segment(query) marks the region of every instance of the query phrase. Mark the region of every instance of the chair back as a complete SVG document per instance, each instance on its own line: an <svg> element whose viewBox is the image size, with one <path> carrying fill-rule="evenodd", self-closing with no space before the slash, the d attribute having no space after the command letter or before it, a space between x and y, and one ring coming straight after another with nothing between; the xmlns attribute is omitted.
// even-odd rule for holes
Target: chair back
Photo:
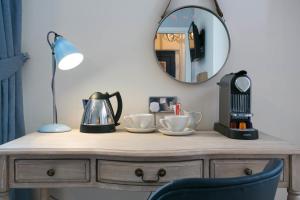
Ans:
<svg viewBox="0 0 300 200"><path fill-rule="evenodd" d="M173 181L165 185L160 188L149 197L149 200L274 200L280 176L282 171L283 165L283 161L279 159L274 159L270 161L262 172L254 175L234 178L208 179L192 178Z"/></svg>

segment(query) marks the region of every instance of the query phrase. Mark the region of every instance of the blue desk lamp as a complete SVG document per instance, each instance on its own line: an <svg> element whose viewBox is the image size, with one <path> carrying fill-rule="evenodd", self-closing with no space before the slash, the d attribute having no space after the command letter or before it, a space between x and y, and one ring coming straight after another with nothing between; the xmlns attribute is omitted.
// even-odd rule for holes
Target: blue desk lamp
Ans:
<svg viewBox="0 0 300 200"><path fill-rule="evenodd" d="M57 67L62 70L69 70L74 68L78 66L83 60L83 56L75 47L75 46L63 37L53 31L50 31L47 35L47 40L50 47L52 51L52 79L51 86L52 90L53 106L53 123L44 125L38 129L39 132L46 133L51 133L66 132L71 131L71 128L63 124L59 124L57 118L57 111L55 95L55 79L56 69ZM50 41L50 36L54 34L54 40L52 44Z"/></svg>

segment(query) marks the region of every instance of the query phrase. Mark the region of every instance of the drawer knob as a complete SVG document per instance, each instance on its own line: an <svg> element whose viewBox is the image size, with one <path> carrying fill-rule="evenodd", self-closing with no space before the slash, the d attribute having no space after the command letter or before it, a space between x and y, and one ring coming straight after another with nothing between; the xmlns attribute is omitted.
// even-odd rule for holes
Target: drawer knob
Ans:
<svg viewBox="0 0 300 200"><path fill-rule="evenodd" d="M164 169L160 169L157 174L159 177L164 177L166 174L166 170Z"/></svg>
<svg viewBox="0 0 300 200"><path fill-rule="evenodd" d="M159 182L160 178L160 177L164 177L166 174L166 170L164 169L160 169L157 171L156 178L155 180L145 180L144 177L144 173L142 169L139 168L135 170L135 174L137 177L141 177L142 181L146 183L155 183Z"/></svg>
<svg viewBox="0 0 300 200"><path fill-rule="evenodd" d="M247 168L244 170L244 173L249 176L252 175L253 175L253 171L251 169Z"/></svg>
<svg viewBox="0 0 300 200"><path fill-rule="evenodd" d="M143 175L143 170L139 168L135 170L135 175L138 177L142 177Z"/></svg>
<svg viewBox="0 0 300 200"><path fill-rule="evenodd" d="M54 169L50 169L47 171L47 175L51 177L55 175L55 170Z"/></svg>

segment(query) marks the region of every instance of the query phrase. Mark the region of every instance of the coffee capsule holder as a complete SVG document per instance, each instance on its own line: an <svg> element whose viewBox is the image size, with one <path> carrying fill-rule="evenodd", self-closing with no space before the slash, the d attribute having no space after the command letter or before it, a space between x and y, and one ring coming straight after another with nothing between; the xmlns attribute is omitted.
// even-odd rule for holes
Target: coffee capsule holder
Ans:
<svg viewBox="0 0 300 200"><path fill-rule="evenodd" d="M257 129L254 129L252 124L251 119L253 115L251 112L251 80L247 75L247 71L239 71L241 72L228 74L224 76L218 84L219 86L219 122L214 124L214 129L229 138L235 139L246 140L253 140L259 138L259 134Z"/></svg>

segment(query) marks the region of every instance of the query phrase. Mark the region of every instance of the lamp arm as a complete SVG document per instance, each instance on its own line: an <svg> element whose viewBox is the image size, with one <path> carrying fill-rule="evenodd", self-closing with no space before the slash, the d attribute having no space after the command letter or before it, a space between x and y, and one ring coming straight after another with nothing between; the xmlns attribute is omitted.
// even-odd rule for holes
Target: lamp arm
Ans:
<svg viewBox="0 0 300 200"><path fill-rule="evenodd" d="M51 85L52 93L53 109L53 123L56 124L58 123L57 116L56 98L55 91L55 83L56 67L56 61L54 56L54 52L52 52L52 78Z"/></svg>
<svg viewBox="0 0 300 200"><path fill-rule="evenodd" d="M57 110L56 102L55 87L55 83L56 67L56 63L54 49L54 42L52 44L50 41L50 35L53 34L54 34L54 41L55 41L58 36L61 36L56 33L57 32L51 31L47 33L47 41L51 49L52 57L52 75L51 86L52 92L53 110L53 123L56 124L58 123Z"/></svg>
<svg viewBox="0 0 300 200"><path fill-rule="evenodd" d="M54 47L54 43L51 43L50 40L50 35L53 34L54 36L54 41L55 41L57 37L61 37L62 36L53 31L49 31L47 35L47 41L52 51L53 51Z"/></svg>

